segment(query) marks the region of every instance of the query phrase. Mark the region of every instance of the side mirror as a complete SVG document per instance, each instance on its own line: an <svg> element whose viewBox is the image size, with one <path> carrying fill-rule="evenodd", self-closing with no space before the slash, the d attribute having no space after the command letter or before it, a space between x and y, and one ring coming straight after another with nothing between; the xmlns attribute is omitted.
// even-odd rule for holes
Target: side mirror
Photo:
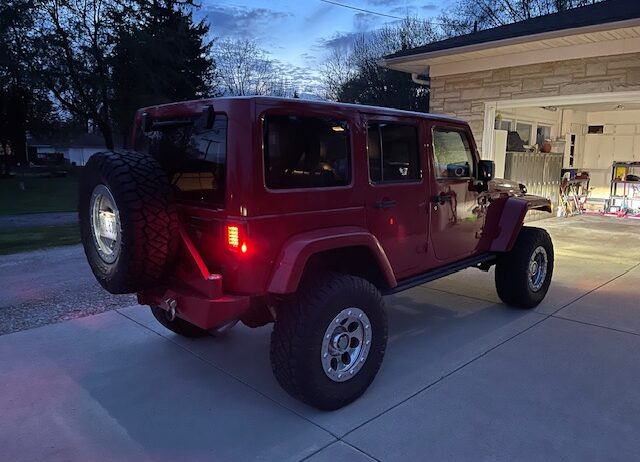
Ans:
<svg viewBox="0 0 640 462"><path fill-rule="evenodd" d="M480 160L478 164L478 180L484 183L488 183L490 181L494 178L495 164L493 161L487 160Z"/></svg>

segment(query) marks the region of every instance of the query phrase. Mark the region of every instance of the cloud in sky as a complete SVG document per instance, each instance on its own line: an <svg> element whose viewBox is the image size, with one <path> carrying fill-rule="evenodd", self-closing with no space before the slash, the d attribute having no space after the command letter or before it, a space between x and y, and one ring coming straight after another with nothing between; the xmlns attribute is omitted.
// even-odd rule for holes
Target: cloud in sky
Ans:
<svg viewBox="0 0 640 462"><path fill-rule="evenodd" d="M242 6L226 5L218 5L204 4L201 11L208 18L212 26L212 34L228 37L257 37L263 34L267 33L271 34L275 26L290 17L290 13L275 10L263 7L254 8L250 8Z"/></svg>
<svg viewBox="0 0 640 462"><path fill-rule="evenodd" d="M211 33L214 37L247 39L255 41L274 60L293 78L309 81L316 76L321 63L332 49L347 49L358 35L369 32L396 20L373 14L356 11L314 0L201 0L202 7L194 13L197 19L205 17L211 25ZM426 3L420 0L335 0L348 5L381 13L402 16L408 12L421 17L432 17L437 15L441 8L453 0L430 1Z"/></svg>

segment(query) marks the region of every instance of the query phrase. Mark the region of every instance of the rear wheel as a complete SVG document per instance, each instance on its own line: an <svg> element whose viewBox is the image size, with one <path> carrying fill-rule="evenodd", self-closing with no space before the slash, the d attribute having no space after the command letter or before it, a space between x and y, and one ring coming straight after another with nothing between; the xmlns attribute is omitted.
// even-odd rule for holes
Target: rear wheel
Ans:
<svg viewBox="0 0 640 462"><path fill-rule="evenodd" d="M355 276L333 273L312 282L306 281L293 299L279 308L271 339L271 364L276 379L289 394L317 408L331 410L340 408L360 397L376 376L384 356L387 340L387 321L381 294L370 282Z"/></svg>
<svg viewBox="0 0 640 462"><path fill-rule="evenodd" d="M549 288L552 276L554 263L554 251L551 239L548 233L543 229L531 227L523 227L512 250L500 256L496 264L495 276L496 288L499 296L504 303L521 308L532 308L538 305L544 298Z"/></svg>

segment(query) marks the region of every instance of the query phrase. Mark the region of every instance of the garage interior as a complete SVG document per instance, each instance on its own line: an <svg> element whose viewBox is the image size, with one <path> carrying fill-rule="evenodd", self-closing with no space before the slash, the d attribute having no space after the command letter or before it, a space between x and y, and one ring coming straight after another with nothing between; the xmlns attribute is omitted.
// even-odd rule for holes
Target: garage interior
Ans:
<svg viewBox="0 0 640 462"><path fill-rule="evenodd" d="M617 217L640 218L640 122L640 95L627 95L610 101L584 102L589 99L588 94L575 98L575 102L559 105L550 100L540 99L535 106L520 106L527 103L505 102L497 106L494 120L493 145L493 158L496 163L496 176L513 180L526 184L530 193L552 198L559 216L583 213L600 213Z"/></svg>

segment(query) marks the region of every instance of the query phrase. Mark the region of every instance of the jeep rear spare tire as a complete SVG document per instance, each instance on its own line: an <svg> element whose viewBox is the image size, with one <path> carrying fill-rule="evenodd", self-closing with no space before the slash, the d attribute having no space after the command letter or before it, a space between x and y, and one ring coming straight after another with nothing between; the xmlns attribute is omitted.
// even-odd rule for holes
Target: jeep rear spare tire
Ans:
<svg viewBox="0 0 640 462"><path fill-rule="evenodd" d="M363 394L376 375L383 360L387 341L387 321L382 296L375 286L365 279L346 274L330 273L314 279L305 281L290 301L279 308L271 338L271 363L274 374L281 386L292 396L320 409L333 410L345 406Z"/></svg>
<svg viewBox="0 0 640 462"><path fill-rule="evenodd" d="M552 277L554 262L554 251L551 239L546 230L533 227L523 227L520 232L512 250L499 256L496 264L495 277L496 288L499 296L504 303L521 308L532 308L537 306L544 298L549 288Z"/></svg>
<svg viewBox="0 0 640 462"><path fill-rule="evenodd" d="M178 241L178 221L170 183L166 174L154 158L142 153L126 151L96 153L92 156L83 169L79 186L79 213L82 243L90 266L99 283L108 291L114 294L133 293L156 285L165 277L177 253Z"/></svg>

